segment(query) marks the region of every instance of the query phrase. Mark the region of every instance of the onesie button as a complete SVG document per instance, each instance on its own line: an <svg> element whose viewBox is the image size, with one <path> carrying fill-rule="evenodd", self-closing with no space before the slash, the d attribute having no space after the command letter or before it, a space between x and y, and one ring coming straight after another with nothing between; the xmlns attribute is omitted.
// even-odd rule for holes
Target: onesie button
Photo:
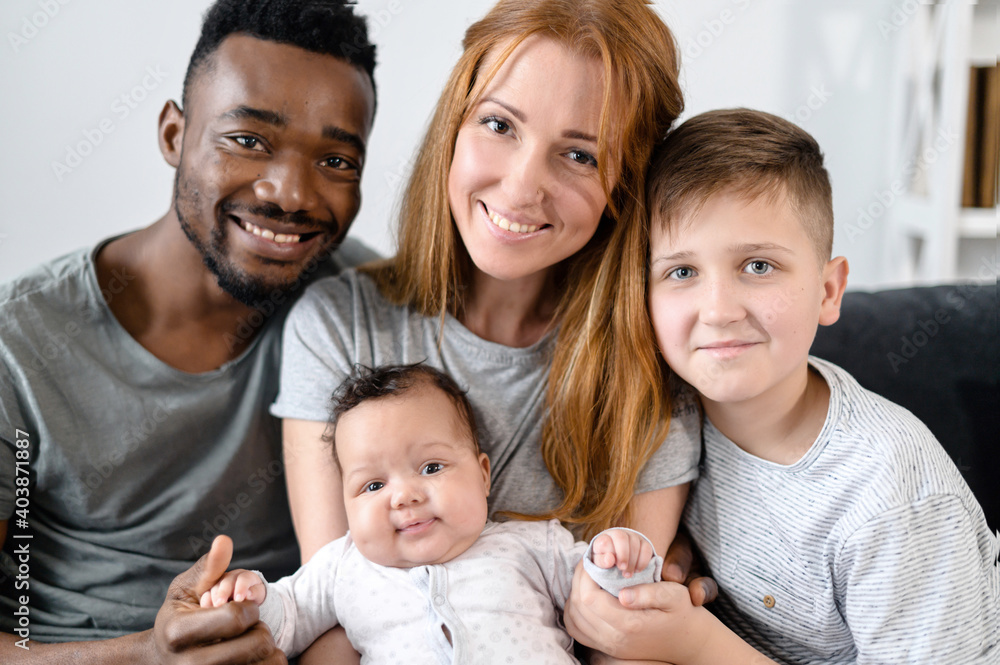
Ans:
<svg viewBox="0 0 1000 665"><path fill-rule="evenodd" d="M763 603L765 607L769 609L775 606L775 598L770 595L765 595L763 598Z"/></svg>

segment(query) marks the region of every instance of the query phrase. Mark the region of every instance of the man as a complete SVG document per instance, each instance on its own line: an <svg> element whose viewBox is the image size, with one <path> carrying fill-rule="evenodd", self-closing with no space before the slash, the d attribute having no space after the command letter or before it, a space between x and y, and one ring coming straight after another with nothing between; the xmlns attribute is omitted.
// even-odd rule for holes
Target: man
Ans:
<svg viewBox="0 0 1000 665"><path fill-rule="evenodd" d="M197 596L229 558L215 551L177 578L160 607L168 583L205 552L216 533L231 535L241 556L232 564L279 577L298 566L298 553L288 514L277 421L266 412L276 393L282 320L304 282L370 256L357 246L326 259L342 240L360 205L360 178L375 106L374 53L363 21L344 0L220 0L209 10L185 80L181 108L168 101L159 118L159 144L165 160L177 169L169 212L150 226L46 264L0 288L0 543L0 661L5 662L256 662L285 662L253 608L241 604L196 613Z"/></svg>

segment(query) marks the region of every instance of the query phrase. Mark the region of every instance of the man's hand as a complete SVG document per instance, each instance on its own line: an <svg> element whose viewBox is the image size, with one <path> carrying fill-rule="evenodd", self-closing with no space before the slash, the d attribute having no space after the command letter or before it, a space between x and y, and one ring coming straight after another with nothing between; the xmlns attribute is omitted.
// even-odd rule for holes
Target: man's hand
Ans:
<svg viewBox="0 0 1000 665"><path fill-rule="evenodd" d="M691 602L695 607L702 606L715 600L718 595L718 585L712 578L701 576L701 560L697 555L688 534L682 528L677 534L664 557L662 576L663 580L682 584L688 587Z"/></svg>
<svg viewBox="0 0 1000 665"><path fill-rule="evenodd" d="M211 550L186 571L175 578L168 589L166 599L156 617L152 637L155 662L165 664L232 665L254 663L263 663L271 665L288 665L285 656L275 645L269 629L258 621L258 607L252 602L233 602L207 609L199 607L200 597L222 579L230 563L232 555L232 542L228 537L219 536L213 542Z"/></svg>

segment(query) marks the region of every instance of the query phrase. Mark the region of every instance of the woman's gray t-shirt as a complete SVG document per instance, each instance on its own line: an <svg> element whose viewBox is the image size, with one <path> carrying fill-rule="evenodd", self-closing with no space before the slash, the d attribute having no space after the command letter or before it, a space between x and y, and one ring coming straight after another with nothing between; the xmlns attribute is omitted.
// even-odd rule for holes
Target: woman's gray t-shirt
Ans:
<svg viewBox="0 0 1000 665"><path fill-rule="evenodd" d="M545 467L540 448L547 377L556 340L552 333L530 347L513 348L478 338L453 317L445 316L442 333L441 318L422 316L408 307L391 304L381 294L372 280L367 276L352 270L313 283L290 311L284 330L280 392L270 412L277 417L315 421L327 421L332 393L358 363L372 368L383 364L424 362L448 373L467 393L479 425L482 450L490 457L492 481L490 512L509 511L537 514L556 507L562 494ZM694 403L675 404L668 437L639 476L636 492L665 488L694 480L700 454L700 417Z"/></svg>

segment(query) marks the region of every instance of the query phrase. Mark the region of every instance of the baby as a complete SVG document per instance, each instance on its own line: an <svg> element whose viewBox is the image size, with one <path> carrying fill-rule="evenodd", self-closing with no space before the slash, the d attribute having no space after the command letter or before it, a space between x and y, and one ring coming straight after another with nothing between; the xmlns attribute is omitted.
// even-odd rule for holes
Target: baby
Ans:
<svg viewBox="0 0 1000 665"><path fill-rule="evenodd" d="M589 544L580 543L556 521L491 523L486 516L491 471L488 456L480 452L473 413L465 395L448 376L423 364L364 369L337 389L331 420L333 446L342 476L349 533L324 547L295 574L270 584L254 571L232 570L202 597L201 606L218 606L230 600L250 600L260 605L261 620L271 629L277 645L290 656L299 654L328 629L340 624L368 663L492 662L575 663L571 639L562 627L561 613L570 590L574 569L582 557L589 574L613 595L626 586L660 579L662 562L645 536L622 527L601 532Z"/></svg>

